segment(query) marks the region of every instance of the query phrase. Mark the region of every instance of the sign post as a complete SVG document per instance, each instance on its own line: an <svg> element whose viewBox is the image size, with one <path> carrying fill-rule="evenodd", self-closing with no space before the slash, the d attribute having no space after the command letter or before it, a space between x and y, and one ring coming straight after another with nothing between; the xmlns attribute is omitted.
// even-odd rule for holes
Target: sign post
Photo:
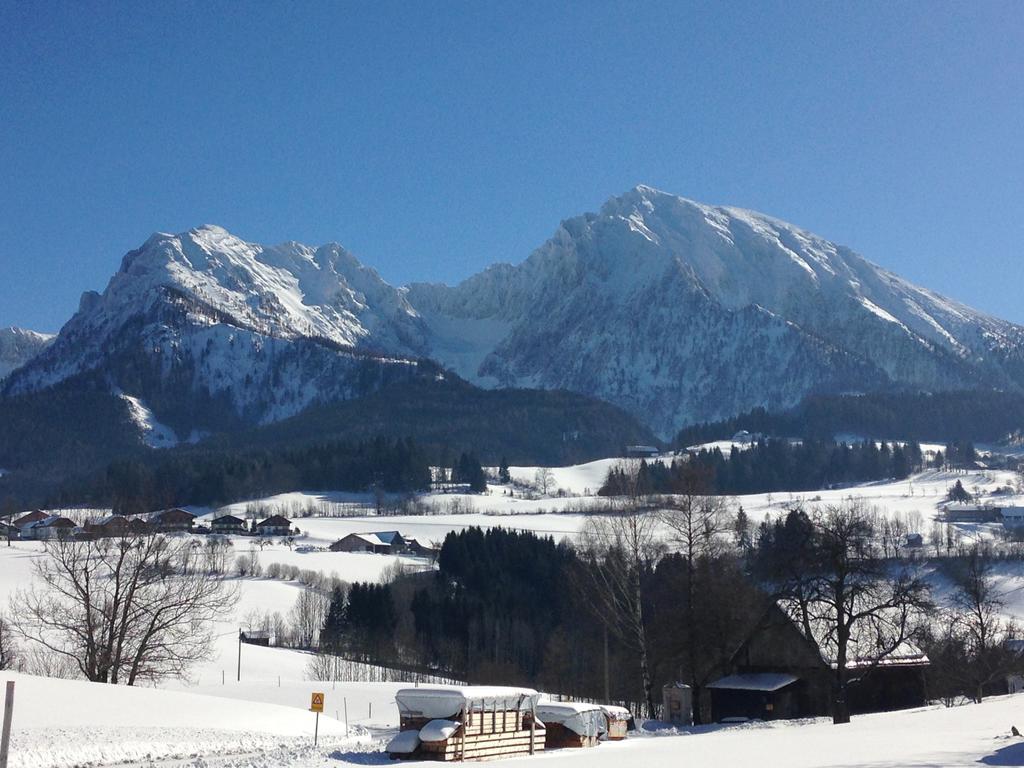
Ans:
<svg viewBox="0 0 1024 768"><path fill-rule="evenodd" d="M316 715L314 737L314 746L316 746L318 742L318 730L319 714L324 710L324 694L321 692L313 692L311 695L311 701L310 710L317 714Z"/></svg>

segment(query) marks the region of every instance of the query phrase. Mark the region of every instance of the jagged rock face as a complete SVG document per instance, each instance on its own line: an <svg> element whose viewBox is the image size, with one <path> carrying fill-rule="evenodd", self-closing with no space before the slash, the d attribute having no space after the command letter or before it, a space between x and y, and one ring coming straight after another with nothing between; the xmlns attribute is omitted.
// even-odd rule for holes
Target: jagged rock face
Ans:
<svg viewBox="0 0 1024 768"><path fill-rule="evenodd" d="M707 206L640 186L608 202L599 212L564 221L554 236L520 265L496 265L454 287L422 284L393 288L336 243L315 249L295 243L269 247L247 243L214 226L174 236L158 234L127 256L103 294L85 294L79 311L52 345L8 379L6 393L32 391L80 374L101 374L112 388L136 397L178 430L221 427L217 421L267 422L293 414L313 403L356 396L391 378L417 374L416 357L431 357L479 385L567 389L593 395L624 407L665 437L682 425L734 414L755 406L786 407L812 392L860 392L896 386L933 391L981 387L1019 390L1024 382L1024 329L921 289L829 241L770 217L738 209Z"/></svg>
<svg viewBox="0 0 1024 768"><path fill-rule="evenodd" d="M0 328L0 381L7 377L11 372L23 366L41 352L53 339L52 335L14 327Z"/></svg>
<svg viewBox="0 0 1024 768"><path fill-rule="evenodd" d="M845 249L784 222L744 210L706 206L641 186L607 203L600 212L565 221L553 237L519 266L495 266L455 287L414 285L407 296L434 331L433 356L479 383L575 389L627 407L663 436L671 434L682 424L731 415L756 406L790 406L812 391L863 391L893 386L932 390L980 387L1019 388L1024 379L1024 330L918 288Z"/></svg>

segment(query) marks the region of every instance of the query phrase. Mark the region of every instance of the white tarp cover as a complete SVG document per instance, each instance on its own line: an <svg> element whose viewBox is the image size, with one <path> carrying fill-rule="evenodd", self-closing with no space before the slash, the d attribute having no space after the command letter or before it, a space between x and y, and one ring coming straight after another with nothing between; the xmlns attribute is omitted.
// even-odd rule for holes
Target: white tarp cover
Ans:
<svg viewBox="0 0 1024 768"><path fill-rule="evenodd" d="M447 719L456 716L468 703L477 706L483 704L485 708L490 709L496 706L498 710L512 710L529 711L540 696L534 689L496 686L435 686L401 689L395 693L396 703L401 715L437 719Z"/></svg>
<svg viewBox="0 0 1024 768"><path fill-rule="evenodd" d="M604 712L599 705L565 702L545 702L537 705L537 717L545 723L557 723L582 736L599 737L606 735L607 731L607 722Z"/></svg>
<svg viewBox="0 0 1024 768"><path fill-rule="evenodd" d="M784 673L749 673L745 674L737 674L724 677L712 683L707 687L714 689L747 690L772 692L780 689L797 681L797 677Z"/></svg>
<svg viewBox="0 0 1024 768"><path fill-rule="evenodd" d="M400 754L411 754L419 747L421 739L418 732L414 730L407 730L399 733L391 739L386 748L387 753Z"/></svg>
<svg viewBox="0 0 1024 768"><path fill-rule="evenodd" d="M451 737L460 728L460 724L454 721L443 719L435 719L427 723L419 732L419 739L423 742L433 742L444 741Z"/></svg>
<svg viewBox="0 0 1024 768"><path fill-rule="evenodd" d="M617 720L628 720L632 719L632 713L628 708L612 705L599 705L603 712L610 717Z"/></svg>

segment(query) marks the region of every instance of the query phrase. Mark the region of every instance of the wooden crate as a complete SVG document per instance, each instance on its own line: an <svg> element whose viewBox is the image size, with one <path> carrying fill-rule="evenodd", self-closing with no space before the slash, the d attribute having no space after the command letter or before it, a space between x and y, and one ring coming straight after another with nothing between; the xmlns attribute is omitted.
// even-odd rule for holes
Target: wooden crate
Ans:
<svg viewBox="0 0 1024 768"><path fill-rule="evenodd" d="M599 739L595 736L582 736L560 724L550 722L545 724L546 732L545 747L549 749L593 747L598 745Z"/></svg>

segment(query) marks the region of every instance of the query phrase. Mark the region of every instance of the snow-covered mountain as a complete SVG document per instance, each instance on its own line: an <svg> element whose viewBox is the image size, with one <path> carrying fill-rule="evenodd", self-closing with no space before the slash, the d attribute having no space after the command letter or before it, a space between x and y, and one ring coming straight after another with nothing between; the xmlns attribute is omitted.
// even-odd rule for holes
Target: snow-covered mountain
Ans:
<svg viewBox="0 0 1024 768"><path fill-rule="evenodd" d="M422 324L400 292L383 282L375 272L359 264L346 250L334 244L315 249L292 242L270 248L244 242L218 227L204 226L179 235L155 234L140 248L127 254L103 294L85 292L78 311L48 349L6 382L6 394L32 392L74 377L99 376L111 391L130 399L133 412L145 414L139 425L149 435L171 428L181 438L243 424L274 421L297 413L313 403L353 397L371 391L392 378L403 379L416 375L419 366L412 358L413 350L422 345Z"/></svg>
<svg viewBox="0 0 1024 768"><path fill-rule="evenodd" d="M51 334L46 334L15 327L0 328L0 380L4 379L14 370L24 365L42 351L55 337Z"/></svg>
<svg viewBox="0 0 1024 768"><path fill-rule="evenodd" d="M570 388L600 397L631 410L663 436L685 423L732 415L757 406L792 406L808 393L862 391L897 386L928 390L985 387L1019 389L1024 381L1024 328L986 315L911 284L841 246L779 220L750 211L705 205L640 186L607 202L598 213L565 220L554 236L519 266L496 265L456 286L413 285L407 297L431 328L433 356L480 384Z"/></svg>
<svg viewBox="0 0 1024 768"><path fill-rule="evenodd" d="M358 396L389 380L428 372L413 361L429 356L478 385L569 389L624 406L665 437L686 423L731 415L759 405L785 408L812 392L852 392L901 387L933 391L985 387L1020 391L1024 382L1024 330L913 285L844 248L779 220L741 209L708 206L640 186L591 213L563 222L554 236L520 265L496 265L456 286L418 284L394 288L336 243L314 249L294 242L271 247L247 243L217 227L206 226L179 235L157 234L126 257L103 294L89 293L53 344L8 379L6 393L29 392L78 376L100 376L111 390L135 399L151 420L170 424L178 434L289 417L310 404Z"/></svg>

